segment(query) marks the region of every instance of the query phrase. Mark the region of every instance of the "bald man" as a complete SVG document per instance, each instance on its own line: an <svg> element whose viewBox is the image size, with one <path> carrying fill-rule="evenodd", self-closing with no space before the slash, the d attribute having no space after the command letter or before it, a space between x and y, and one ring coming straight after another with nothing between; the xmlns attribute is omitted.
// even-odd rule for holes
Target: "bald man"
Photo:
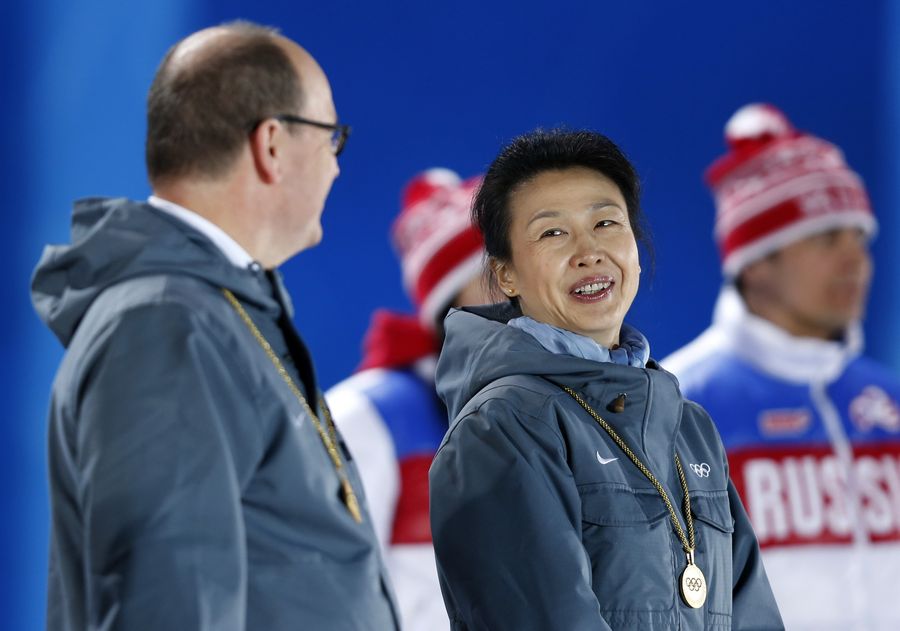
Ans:
<svg viewBox="0 0 900 631"><path fill-rule="evenodd" d="M154 194L145 202L95 198L75 202L71 245L47 247L33 277L34 307L67 349L53 386L49 426L49 448L52 519L48 628L55 630L326 630L397 629L395 608L356 469L317 388L310 356L291 322L292 308L276 266L322 239L320 218L349 129L339 123L327 78L315 60L298 45L271 30L247 23L235 23L195 33L173 47L162 62L148 94L147 167Z"/></svg>

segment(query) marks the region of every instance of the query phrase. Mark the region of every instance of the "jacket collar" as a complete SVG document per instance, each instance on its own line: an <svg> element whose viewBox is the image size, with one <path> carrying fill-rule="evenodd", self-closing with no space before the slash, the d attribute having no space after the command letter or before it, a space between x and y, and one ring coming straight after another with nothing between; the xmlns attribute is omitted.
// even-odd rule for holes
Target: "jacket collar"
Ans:
<svg viewBox="0 0 900 631"><path fill-rule="evenodd" d="M842 341L830 341L794 336L768 321L749 312L743 300L735 288L730 284L723 287L717 300L713 320L713 327L722 333L726 343L735 354L769 374L793 383L830 382L838 378L849 362L858 356L863 351L863 333L859 322L854 322L847 330Z"/></svg>

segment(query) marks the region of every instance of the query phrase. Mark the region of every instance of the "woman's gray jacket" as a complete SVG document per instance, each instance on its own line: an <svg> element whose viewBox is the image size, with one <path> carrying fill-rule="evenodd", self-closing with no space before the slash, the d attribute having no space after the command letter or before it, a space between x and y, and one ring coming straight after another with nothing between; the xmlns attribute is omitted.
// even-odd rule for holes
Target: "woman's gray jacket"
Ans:
<svg viewBox="0 0 900 631"><path fill-rule="evenodd" d="M703 409L681 396L676 379L652 361L643 369L548 353L529 335L504 323L520 313L510 304L451 312L446 321L446 339L437 369L437 386L453 421L430 470L432 530L444 598L454 629L595 631L603 629L680 630L783 629L780 616L761 561L757 542L740 500L729 481L726 456L715 426ZM680 598L678 584L687 559L663 501L655 488L604 430L572 397L560 388L563 384L574 389L612 426L664 486L683 526L683 494L673 457L678 453L687 478L696 535L696 561L710 584L704 607L692 610ZM624 393L624 410L619 412L610 404Z"/></svg>

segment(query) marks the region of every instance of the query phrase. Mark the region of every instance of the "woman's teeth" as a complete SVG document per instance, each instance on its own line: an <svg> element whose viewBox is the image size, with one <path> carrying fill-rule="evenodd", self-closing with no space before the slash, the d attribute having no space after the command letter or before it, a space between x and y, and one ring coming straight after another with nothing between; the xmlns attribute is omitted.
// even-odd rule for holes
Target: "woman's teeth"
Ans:
<svg viewBox="0 0 900 631"><path fill-rule="evenodd" d="M604 282L602 283L593 283L585 285L576 289L574 293L581 295L591 295L597 293L606 289L610 287L611 282Z"/></svg>

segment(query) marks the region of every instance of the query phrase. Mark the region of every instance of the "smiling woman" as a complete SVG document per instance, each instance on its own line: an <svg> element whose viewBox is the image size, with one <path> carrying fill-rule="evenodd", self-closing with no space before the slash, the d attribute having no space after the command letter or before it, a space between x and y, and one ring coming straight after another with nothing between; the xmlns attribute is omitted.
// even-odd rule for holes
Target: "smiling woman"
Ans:
<svg viewBox="0 0 900 631"><path fill-rule="evenodd" d="M624 320L639 288L640 266L637 242L643 238L637 173L615 144L596 132L538 132L520 137L502 151L489 169L474 204L473 217L484 235L492 282L506 303L451 312L445 321L446 337L437 372L437 388L454 420L431 467L431 523L444 600L454 629L783 629L760 558L757 542L732 484L718 433L707 413L681 396L676 380L649 357L649 342Z"/></svg>
<svg viewBox="0 0 900 631"><path fill-rule="evenodd" d="M510 233L511 257L508 261L494 260L494 272L504 293L516 298L524 316L586 336L609 349L618 345L620 327L638 289L640 269L636 240L628 219L628 208L617 185L602 173L583 167L572 167L562 170L544 171L518 187L510 196Z"/></svg>

